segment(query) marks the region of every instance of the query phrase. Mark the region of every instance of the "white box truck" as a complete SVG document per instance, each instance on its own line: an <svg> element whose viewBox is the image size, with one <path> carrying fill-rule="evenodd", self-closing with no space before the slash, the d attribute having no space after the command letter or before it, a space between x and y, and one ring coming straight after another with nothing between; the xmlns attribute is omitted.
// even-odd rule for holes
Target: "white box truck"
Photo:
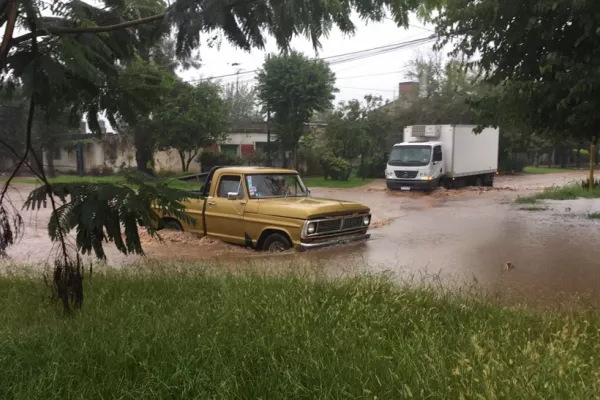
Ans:
<svg viewBox="0 0 600 400"><path fill-rule="evenodd" d="M440 185L449 188L458 188L466 185L483 186L493 186L493 182L498 166L499 132L498 128L486 128L479 134L474 133L475 125L416 125L406 127L404 131L404 141L394 145L390 153L385 172L387 187L392 190L410 190L417 189L429 191Z"/></svg>

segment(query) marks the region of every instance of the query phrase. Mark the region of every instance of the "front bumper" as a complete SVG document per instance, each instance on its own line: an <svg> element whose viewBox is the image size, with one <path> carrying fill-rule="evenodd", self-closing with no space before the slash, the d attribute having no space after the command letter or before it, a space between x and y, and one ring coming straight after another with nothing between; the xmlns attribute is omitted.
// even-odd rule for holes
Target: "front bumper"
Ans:
<svg viewBox="0 0 600 400"><path fill-rule="evenodd" d="M386 179L386 183L388 188L392 190L400 190L405 188L421 190L431 190L438 186L439 182L439 179L431 180L407 179Z"/></svg>
<svg viewBox="0 0 600 400"><path fill-rule="evenodd" d="M308 242L300 242L300 250L305 250L323 247L360 241L365 241L369 239L371 235L367 233L353 235L329 238L322 241Z"/></svg>

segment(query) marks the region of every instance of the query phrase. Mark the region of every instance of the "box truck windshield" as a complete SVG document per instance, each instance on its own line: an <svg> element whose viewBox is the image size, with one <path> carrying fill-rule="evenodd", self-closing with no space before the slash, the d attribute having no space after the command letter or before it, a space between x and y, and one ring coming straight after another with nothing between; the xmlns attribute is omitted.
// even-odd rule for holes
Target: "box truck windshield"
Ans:
<svg viewBox="0 0 600 400"><path fill-rule="evenodd" d="M425 145L408 145L404 146L394 146L389 157L388 164L394 166L425 166L430 163L431 153L431 146Z"/></svg>

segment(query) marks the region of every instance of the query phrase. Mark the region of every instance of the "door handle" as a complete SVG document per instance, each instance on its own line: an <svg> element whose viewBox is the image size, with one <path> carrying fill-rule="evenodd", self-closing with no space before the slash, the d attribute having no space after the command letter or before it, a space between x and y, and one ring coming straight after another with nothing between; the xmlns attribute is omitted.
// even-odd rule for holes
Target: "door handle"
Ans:
<svg viewBox="0 0 600 400"><path fill-rule="evenodd" d="M217 203L216 201L210 200L212 201L208 201L208 205L216 205Z"/></svg>

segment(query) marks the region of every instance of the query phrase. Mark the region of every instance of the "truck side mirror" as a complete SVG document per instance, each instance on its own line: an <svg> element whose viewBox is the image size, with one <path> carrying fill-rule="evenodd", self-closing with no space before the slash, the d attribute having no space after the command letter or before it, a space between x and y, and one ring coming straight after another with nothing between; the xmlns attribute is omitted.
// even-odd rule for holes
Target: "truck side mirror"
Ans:
<svg viewBox="0 0 600 400"><path fill-rule="evenodd" d="M228 192L227 195L228 200L238 200L238 193L236 192Z"/></svg>

